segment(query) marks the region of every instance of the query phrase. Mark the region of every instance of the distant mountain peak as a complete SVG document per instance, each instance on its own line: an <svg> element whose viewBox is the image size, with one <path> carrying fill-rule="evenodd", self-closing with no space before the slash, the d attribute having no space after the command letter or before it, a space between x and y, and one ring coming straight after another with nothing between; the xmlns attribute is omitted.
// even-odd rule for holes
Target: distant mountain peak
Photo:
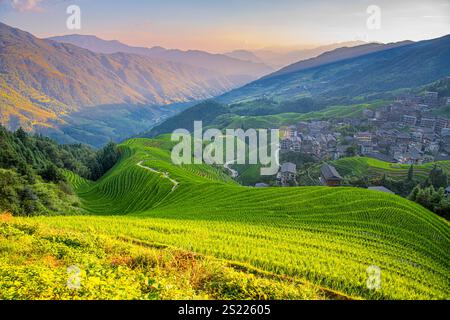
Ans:
<svg viewBox="0 0 450 320"><path fill-rule="evenodd" d="M411 44L411 40L387 44L379 43L364 43L361 45L349 47L347 46L334 49L323 53L316 57L305 60L299 61L263 78L269 78L300 71L310 68L322 66L326 64L333 63L344 60L354 58L368 54L386 50Z"/></svg>
<svg viewBox="0 0 450 320"><path fill-rule="evenodd" d="M235 103L263 98L279 100L294 100L301 96L322 97L335 97L339 99L351 99L356 96L361 97L373 95L379 95L385 92L402 89L409 89L425 85L450 75L450 34L439 38L417 42L407 41L386 44L370 43L355 47L349 47L339 48L323 53L317 57L297 62L245 86L234 90L223 95L217 99L225 103Z"/></svg>

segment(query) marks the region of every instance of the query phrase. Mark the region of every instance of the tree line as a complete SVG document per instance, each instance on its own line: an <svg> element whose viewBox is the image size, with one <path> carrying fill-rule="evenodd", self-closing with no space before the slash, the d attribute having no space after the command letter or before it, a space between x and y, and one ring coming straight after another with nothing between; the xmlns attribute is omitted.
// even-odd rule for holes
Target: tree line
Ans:
<svg viewBox="0 0 450 320"><path fill-rule="evenodd" d="M40 135L29 134L20 128L12 133L0 125L0 212L7 210L14 214L29 215L58 210L64 202L59 200L65 199L73 193L66 179L65 170L69 170L82 177L91 180L97 180L113 167L120 157L120 152L116 144L110 142L104 148L97 150L84 144L60 145L51 139Z"/></svg>

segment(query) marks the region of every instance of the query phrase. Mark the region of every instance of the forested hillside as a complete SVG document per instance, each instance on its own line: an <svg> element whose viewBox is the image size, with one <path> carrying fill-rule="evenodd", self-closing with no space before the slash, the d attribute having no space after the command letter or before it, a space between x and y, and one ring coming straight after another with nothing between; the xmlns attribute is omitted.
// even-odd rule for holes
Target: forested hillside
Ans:
<svg viewBox="0 0 450 320"><path fill-rule="evenodd" d="M111 143L100 150L96 150L84 145L59 145L51 139L40 136L29 135L22 128L12 133L0 126L0 211L9 211L19 215L52 214L65 214L81 211L77 208L79 204L76 197L67 181L67 177L73 174L88 179L96 180L100 177L114 165L120 156L115 144Z"/></svg>

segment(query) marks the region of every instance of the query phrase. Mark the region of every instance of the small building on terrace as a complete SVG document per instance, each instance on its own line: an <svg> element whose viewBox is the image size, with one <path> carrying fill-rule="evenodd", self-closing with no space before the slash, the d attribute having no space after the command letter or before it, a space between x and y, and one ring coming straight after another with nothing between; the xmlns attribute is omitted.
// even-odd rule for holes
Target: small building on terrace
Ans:
<svg viewBox="0 0 450 320"><path fill-rule="evenodd" d="M297 185L296 177L297 175L297 169L295 164L293 163L288 162L282 164L279 172L277 176L278 181L280 185L285 186L293 185Z"/></svg>
<svg viewBox="0 0 450 320"><path fill-rule="evenodd" d="M323 184L328 186L331 187L337 187L341 185L343 179L336 169L336 168L328 164L324 164L321 168L321 180Z"/></svg>

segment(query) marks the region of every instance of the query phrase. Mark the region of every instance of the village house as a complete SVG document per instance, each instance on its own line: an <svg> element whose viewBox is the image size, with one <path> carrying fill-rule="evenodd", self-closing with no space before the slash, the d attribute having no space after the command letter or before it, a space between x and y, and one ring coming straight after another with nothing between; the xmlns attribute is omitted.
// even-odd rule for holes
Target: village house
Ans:
<svg viewBox="0 0 450 320"><path fill-rule="evenodd" d="M375 112L374 111L369 109L365 109L363 112L363 116L366 118L370 118L369 119L374 117L375 116Z"/></svg>
<svg viewBox="0 0 450 320"><path fill-rule="evenodd" d="M358 132L355 136L355 138L358 144L362 145L362 144L366 145L370 145L372 142L372 133L368 132Z"/></svg>
<svg viewBox="0 0 450 320"><path fill-rule="evenodd" d="M297 136L295 136L291 138L285 138L281 140L280 144L280 148L282 152L297 152L297 153L301 151L302 144L302 140L301 137Z"/></svg>
<svg viewBox="0 0 450 320"><path fill-rule="evenodd" d="M321 168L321 180L323 184L328 186L331 187L336 187L341 185L343 179L342 177L337 171L334 167L328 164L324 164Z"/></svg>
<svg viewBox="0 0 450 320"><path fill-rule="evenodd" d="M285 138L280 141L280 148L282 152L286 152L290 151L292 145L292 141L290 139L286 138Z"/></svg>
<svg viewBox="0 0 450 320"><path fill-rule="evenodd" d="M443 129L448 128L450 127L450 120L440 117L436 119L435 130L436 133L439 134L441 133Z"/></svg>
<svg viewBox="0 0 450 320"><path fill-rule="evenodd" d="M278 183L282 186L297 185L296 177L297 175L297 169L295 164L293 163L288 162L282 164L279 172L277 176Z"/></svg>
<svg viewBox="0 0 450 320"><path fill-rule="evenodd" d="M434 118L422 118L420 124L421 127L424 128L435 129L436 121L436 119Z"/></svg>
<svg viewBox="0 0 450 320"><path fill-rule="evenodd" d="M433 142L429 144L425 147L425 152L431 153L431 154L435 155L439 152L440 146L438 142Z"/></svg>
<svg viewBox="0 0 450 320"><path fill-rule="evenodd" d="M302 121L297 124L297 131L303 133L307 132L308 130L309 125L308 122L306 122Z"/></svg>
<svg viewBox="0 0 450 320"><path fill-rule="evenodd" d="M419 131L416 131L411 133L412 141L415 142L419 142L419 143L423 141L423 132Z"/></svg>
<svg viewBox="0 0 450 320"><path fill-rule="evenodd" d="M405 144L409 144L411 141L411 135L409 133L405 133L401 132L396 135L396 141L397 145Z"/></svg>
<svg viewBox="0 0 450 320"><path fill-rule="evenodd" d="M295 137L297 137L298 133L297 131L297 127L292 125L287 128L285 137L289 139L291 139Z"/></svg>
<svg viewBox="0 0 450 320"><path fill-rule="evenodd" d="M402 124L406 126L412 126L412 127L416 126L417 122L417 117L408 115L403 115L402 120Z"/></svg>
<svg viewBox="0 0 450 320"><path fill-rule="evenodd" d="M296 137L291 140L292 144L291 147L291 151L298 153L301 151L302 141L301 137Z"/></svg>
<svg viewBox="0 0 450 320"><path fill-rule="evenodd" d="M437 106L439 103L439 96L438 92L427 92L425 95L424 99L423 99L425 103L430 105L431 106Z"/></svg>
<svg viewBox="0 0 450 320"><path fill-rule="evenodd" d="M304 137L301 149L301 152L308 154L312 154L314 152L314 148L315 138L309 135Z"/></svg>
<svg viewBox="0 0 450 320"><path fill-rule="evenodd" d="M335 151L335 155L333 156L334 160L336 160L342 157L346 156L347 152L348 146L344 145L341 145L337 146Z"/></svg>
<svg viewBox="0 0 450 320"><path fill-rule="evenodd" d="M374 151L375 150L373 145L361 145L361 148L360 153L363 155L367 155L373 153Z"/></svg>
<svg viewBox="0 0 450 320"><path fill-rule="evenodd" d="M445 196L448 197L449 197L450 193L450 187L447 187L445 190Z"/></svg>

